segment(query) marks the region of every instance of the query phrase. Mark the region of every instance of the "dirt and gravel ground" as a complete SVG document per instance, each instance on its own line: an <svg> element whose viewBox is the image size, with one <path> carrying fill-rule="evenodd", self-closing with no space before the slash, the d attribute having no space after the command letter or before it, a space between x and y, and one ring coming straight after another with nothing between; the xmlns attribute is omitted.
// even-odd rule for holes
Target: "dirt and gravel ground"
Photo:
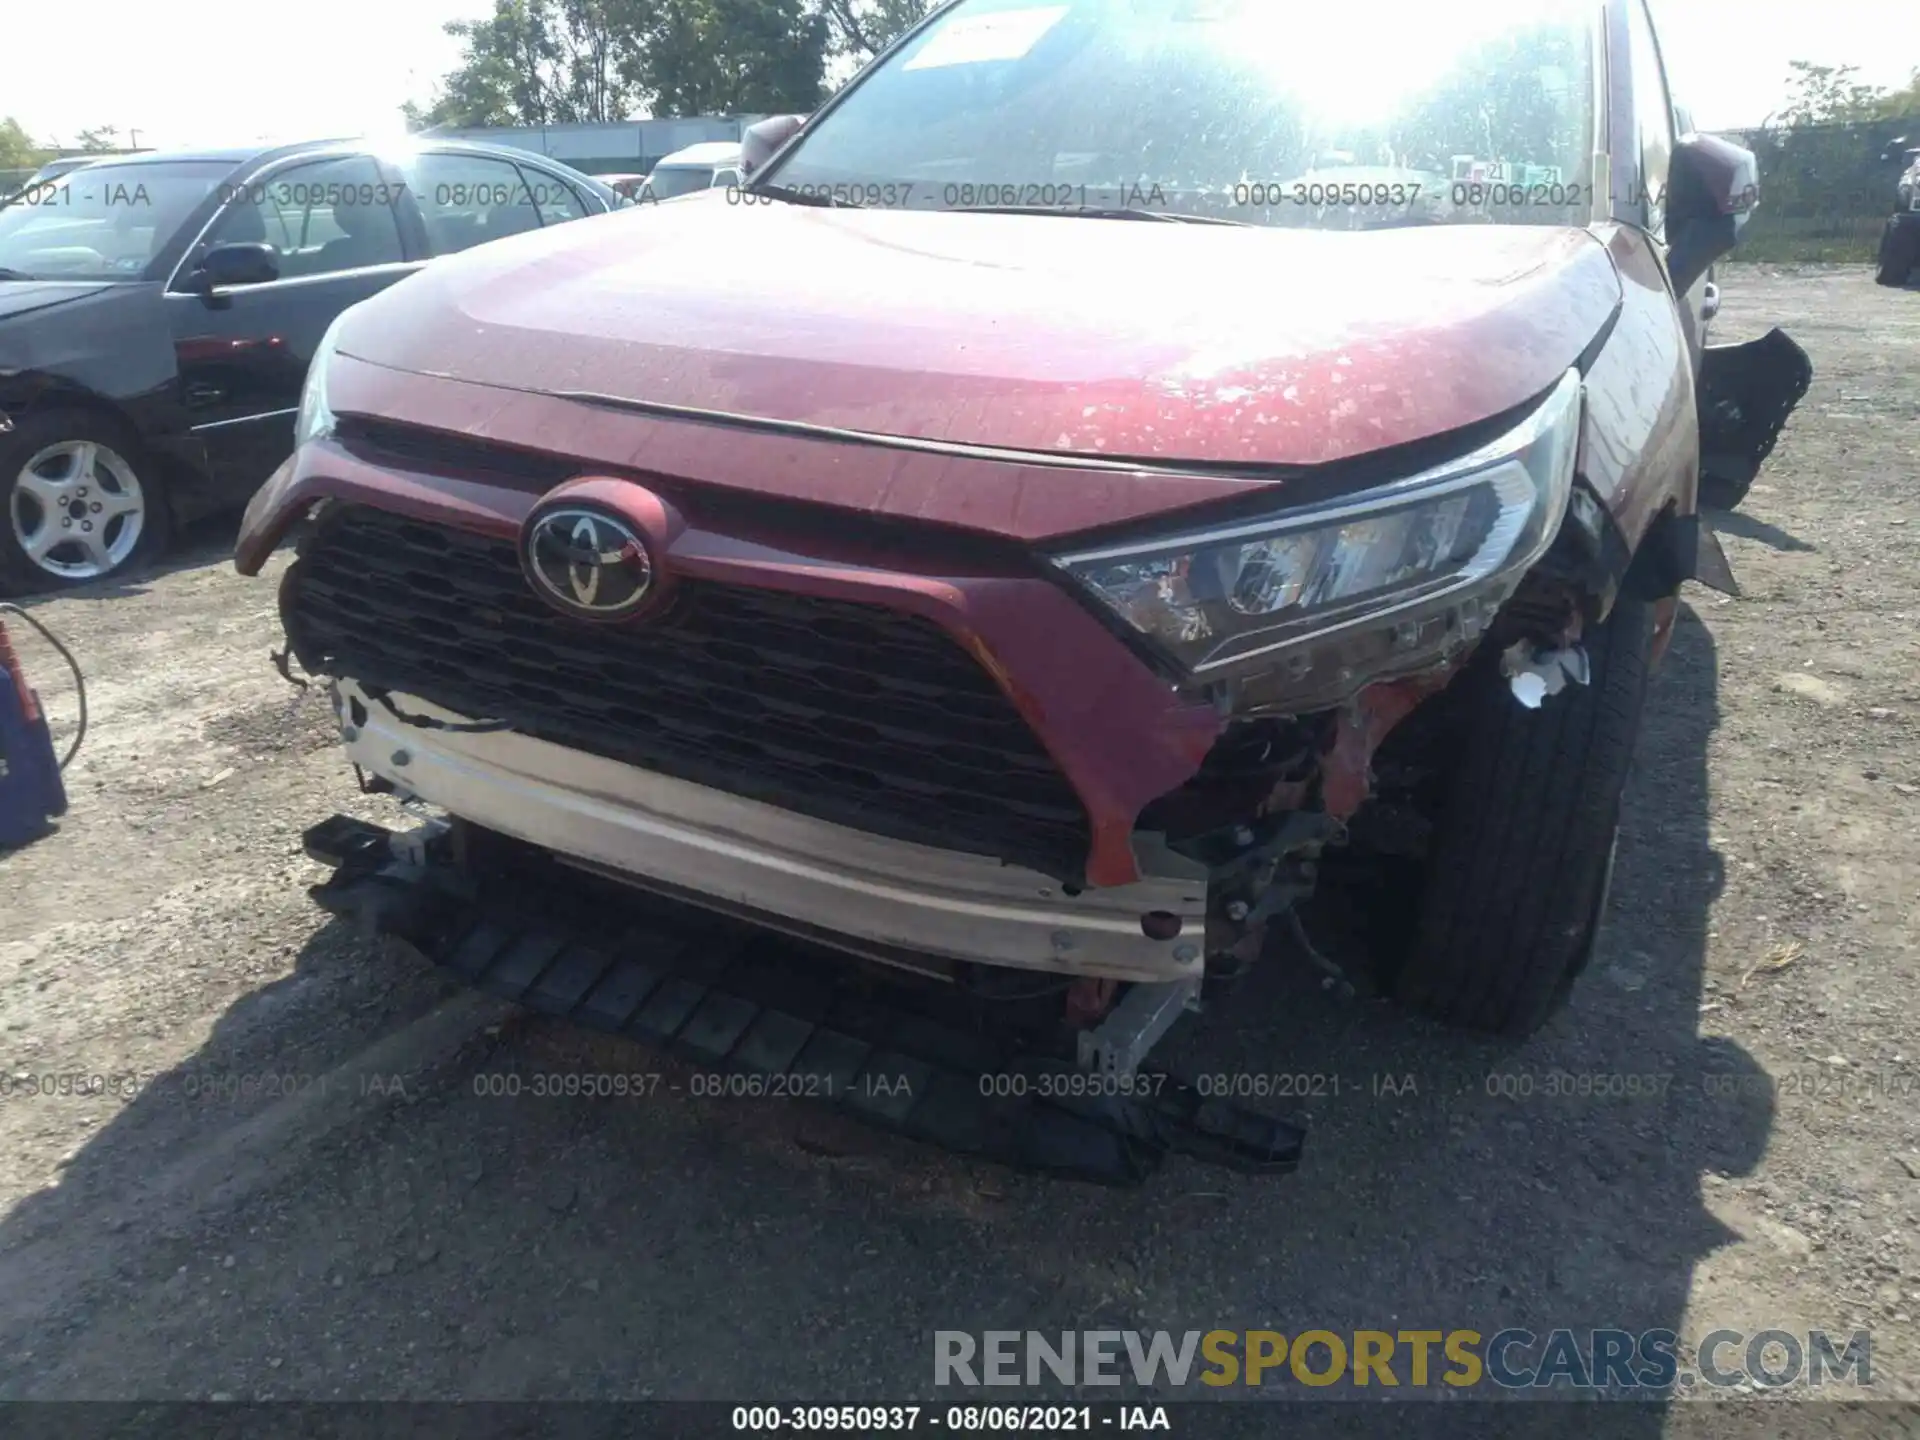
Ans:
<svg viewBox="0 0 1920 1440"><path fill-rule="evenodd" d="M1605 947L1567 1015L1517 1053L1461 1041L1378 1006L1324 997L1303 972L1274 970L1180 1036L1185 1059L1206 1069L1338 1073L1347 1093L1312 1102L1309 1157L1295 1178L1252 1181L1175 1162L1137 1192L1062 1186L962 1163L782 1102L491 1098L474 1081L496 1072L677 1071L627 1046L507 1015L322 920L303 892L322 873L297 850L301 828L341 807L377 817L331 749L323 701L288 690L265 658L277 639L273 584L234 575L219 532L153 580L37 606L86 663L93 717L58 833L0 861L0 1076L71 1072L147 1078L137 1097L0 1098L0 1397L897 1399L930 1395L934 1329L1576 1327L1872 1330L1875 1386L1886 1399L1920 1395L1920 953L1915 946L1920 853L1920 294L1874 288L1862 269L1730 267L1722 340L1782 324L1812 352L1819 379L1743 511L1722 524L1744 597L1692 592L1640 751ZM1670 1077L1651 1098L1551 1098L1549 1073ZM294 1077L292 1095L188 1096L188 1077ZM29 635L27 661L57 717L71 699L56 660ZM1416 1093L1380 1099L1355 1084L1376 1073L1413 1076ZM1488 1093L1525 1076L1532 1094Z"/></svg>

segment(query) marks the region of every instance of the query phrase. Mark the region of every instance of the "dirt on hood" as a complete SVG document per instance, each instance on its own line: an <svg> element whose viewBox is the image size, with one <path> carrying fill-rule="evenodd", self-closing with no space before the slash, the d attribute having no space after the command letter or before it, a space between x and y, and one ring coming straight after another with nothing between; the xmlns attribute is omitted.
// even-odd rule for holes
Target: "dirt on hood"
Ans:
<svg viewBox="0 0 1920 1440"><path fill-rule="evenodd" d="M913 439L1092 456L1272 465L1314 465L1438 435L1509 410L1544 392L1592 341L1620 301L1620 281L1604 249L1586 231L1550 226L1433 226L1365 233L1131 222L1076 216L811 208L709 192L491 244L444 261L357 309L341 331L340 352L403 371L521 391L580 394Z"/></svg>

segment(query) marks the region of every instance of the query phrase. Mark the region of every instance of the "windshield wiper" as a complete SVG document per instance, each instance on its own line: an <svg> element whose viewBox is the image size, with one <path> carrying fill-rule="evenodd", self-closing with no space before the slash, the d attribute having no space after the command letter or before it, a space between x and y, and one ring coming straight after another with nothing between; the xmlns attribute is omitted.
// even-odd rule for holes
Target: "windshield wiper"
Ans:
<svg viewBox="0 0 1920 1440"><path fill-rule="evenodd" d="M1053 215L1084 218L1245 227L1249 222L1223 217L1123 207L1082 207L1009 204L943 207L948 213L1012 214L1017 215Z"/></svg>
<svg viewBox="0 0 1920 1440"><path fill-rule="evenodd" d="M860 202L821 191L804 190L776 184L753 185L744 191L748 194L762 196L798 205L826 208L865 208Z"/></svg>

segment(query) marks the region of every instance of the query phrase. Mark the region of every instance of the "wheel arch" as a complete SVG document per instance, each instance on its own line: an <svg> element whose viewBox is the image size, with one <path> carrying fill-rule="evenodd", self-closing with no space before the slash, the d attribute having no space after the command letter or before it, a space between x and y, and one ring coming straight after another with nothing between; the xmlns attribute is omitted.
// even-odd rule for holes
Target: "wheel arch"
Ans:
<svg viewBox="0 0 1920 1440"><path fill-rule="evenodd" d="M140 452L138 458L158 473L160 496L173 520L192 518L192 507L183 516L181 498L192 496L206 484L207 468L204 444L190 431L172 435L144 422L136 407L70 378L55 373L28 371L0 379L0 441L20 422L64 409L88 413L123 430Z"/></svg>
<svg viewBox="0 0 1920 1440"><path fill-rule="evenodd" d="M89 387L57 374L29 372L9 377L0 392L0 412L16 423L24 418L37 417L56 410L73 409L92 411L139 435L140 427L125 405Z"/></svg>

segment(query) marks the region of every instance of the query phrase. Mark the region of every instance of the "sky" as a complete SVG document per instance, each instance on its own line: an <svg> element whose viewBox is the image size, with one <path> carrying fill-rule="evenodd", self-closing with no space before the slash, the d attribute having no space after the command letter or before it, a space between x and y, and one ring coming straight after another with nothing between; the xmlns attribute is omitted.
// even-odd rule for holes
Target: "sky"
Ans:
<svg viewBox="0 0 1920 1440"><path fill-rule="evenodd" d="M72 145L81 129L114 125L125 142L155 147L397 131L402 101L431 99L436 81L458 61L459 44L441 32L444 21L488 13L488 0L342 0L280 13L235 0L196 0L187 11L145 0L94 0L85 25L100 41L76 40L72 14L64 6L15 0L0 35L0 116L13 115L35 139ZM1896 87L1920 64L1920 6L1893 0L1822 0L1812 5L1763 7L1744 0L1652 0L1675 93L1703 129L1756 124L1782 104L1789 60L1858 65L1864 81Z"/></svg>

